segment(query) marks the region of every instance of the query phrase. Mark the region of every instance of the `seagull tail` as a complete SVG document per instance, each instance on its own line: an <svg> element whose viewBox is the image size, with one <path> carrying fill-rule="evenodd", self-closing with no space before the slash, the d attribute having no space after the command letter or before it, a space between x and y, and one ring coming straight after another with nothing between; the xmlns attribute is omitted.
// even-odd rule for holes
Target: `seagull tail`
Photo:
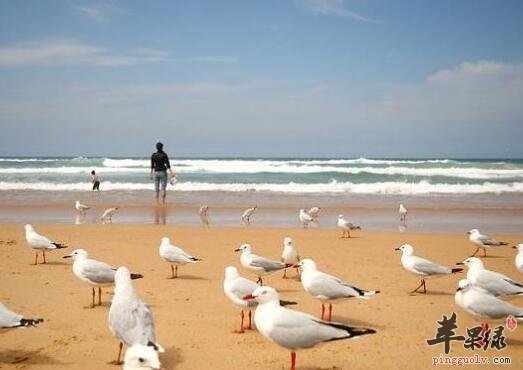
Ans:
<svg viewBox="0 0 523 370"><path fill-rule="evenodd" d="M143 275L142 274L132 273L131 274L131 279L134 280L138 279L143 278Z"/></svg>
<svg viewBox="0 0 523 370"><path fill-rule="evenodd" d="M502 245L507 245L510 243L504 242L500 242L500 244L498 244L504 246Z"/></svg>
<svg viewBox="0 0 523 370"><path fill-rule="evenodd" d="M164 353L165 351L165 350L161 345L157 343L152 343L154 342L150 341L147 344L147 346L151 347L156 351L160 353Z"/></svg>
<svg viewBox="0 0 523 370"><path fill-rule="evenodd" d="M372 296L381 292L378 290L373 290L371 291L363 291L363 296L366 297Z"/></svg>
<svg viewBox="0 0 523 370"><path fill-rule="evenodd" d="M191 261L195 262L200 261L202 261L202 259L194 257L190 258L191 260Z"/></svg>
<svg viewBox="0 0 523 370"><path fill-rule="evenodd" d="M292 301L280 300L280 305L283 306L293 305L297 305L297 302Z"/></svg>
<svg viewBox="0 0 523 370"><path fill-rule="evenodd" d="M463 271L465 269L461 268L453 268L452 270L451 268L451 273L458 273Z"/></svg>
<svg viewBox="0 0 523 370"><path fill-rule="evenodd" d="M52 244L58 249L66 248L68 247L64 244L58 243L50 243Z"/></svg>
<svg viewBox="0 0 523 370"><path fill-rule="evenodd" d="M41 319L26 319L22 318L19 323L18 327L37 327L39 323L43 322L45 320Z"/></svg>
<svg viewBox="0 0 523 370"><path fill-rule="evenodd" d="M376 330L368 328L364 328L352 327L344 325L339 323L331 322L321 322L329 326L346 331L347 335L340 337L332 338L325 341L331 341L354 338L365 335L375 334Z"/></svg>

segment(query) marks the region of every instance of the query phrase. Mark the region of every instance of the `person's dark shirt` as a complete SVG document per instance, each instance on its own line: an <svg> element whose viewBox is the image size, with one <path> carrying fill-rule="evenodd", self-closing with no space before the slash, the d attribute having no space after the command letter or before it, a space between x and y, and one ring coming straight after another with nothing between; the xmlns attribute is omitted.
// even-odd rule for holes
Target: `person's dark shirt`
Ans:
<svg viewBox="0 0 523 370"><path fill-rule="evenodd" d="M169 159L166 153L162 151L163 152L157 152L153 153L151 157L151 168L155 170L156 171L166 171L166 169L170 169L170 164Z"/></svg>

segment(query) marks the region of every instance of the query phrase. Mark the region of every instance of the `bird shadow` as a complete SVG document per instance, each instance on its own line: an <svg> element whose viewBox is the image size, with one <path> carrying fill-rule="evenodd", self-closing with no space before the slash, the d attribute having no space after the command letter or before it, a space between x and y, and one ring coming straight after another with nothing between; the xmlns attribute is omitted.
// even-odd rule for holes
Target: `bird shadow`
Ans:
<svg viewBox="0 0 523 370"><path fill-rule="evenodd" d="M182 351L180 348L172 347L168 348L167 347L165 353L161 353L161 358L162 366L165 368L172 368L176 367L174 366L183 362Z"/></svg>
<svg viewBox="0 0 523 370"><path fill-rule="evenodd" d="M344 317L346 316L333 315L332 318L332 322L337 322L342 323L345 325L350 325L367 327L381 329L383 329L387 326L381 325L376 325L376 323L373 323L362 320L352 318Z"/></svg>
<svg viewBox="0 0 523 370"><path fill-rule="evenodd" d="M409 291L408 296L452 296L456 293L452 292L447 292L439 291L427 290L427 292L426 293L410 292Z"/></svg>
<svg viewBox="0 0 523 370"><path fill-rule="evenodd" d="M278 292L283 293L295 293L299 291L298 289L278 289Z"/></svg>
<svg viewBox="0 0 523 370"><path fill-rule="evenodd" d="M488 255L486 256L482 256L481 259L495 259L504 258L506 257L495 255Z"/></svg>
<svg viewBox="0 0 523 370"><path fill-rule="evenodd" d="M176 279L185 280L199 280L208 281L209 279L204 277L193 275L180 274L177 278L170 280L178 280Z"/></svg>
<svg viewBox="0 0 523 370"><path fill-rule="evenodd" d="M42 265L49 265L53 266L66 265L71 265L70 263L61 261L49 261L44 264L42 262Z"/></svg>
<svg viewBox="0 0 523 370"><path fill-rule="evenodd" d="M46 355L39 353L39 351L17 350L8 350L4 352L0 352L0 364L16 364L23 363L24 365L31 364L35 365L40 364L63 364L63 362L57 360Z"/></svg>

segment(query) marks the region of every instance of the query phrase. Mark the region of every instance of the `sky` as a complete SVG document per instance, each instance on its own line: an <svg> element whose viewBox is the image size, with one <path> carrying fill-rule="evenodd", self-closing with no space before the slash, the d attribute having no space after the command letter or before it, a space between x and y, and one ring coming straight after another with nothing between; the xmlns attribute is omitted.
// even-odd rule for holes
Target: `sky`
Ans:
<svg viewBox="0 0 523 370"><path fill-rule="evenodd" d="M70 0L0 0L0 156L148 156L157 141L162 141L171 157L356 157L523 158L523 1L444 0L434 1L323 0L205 1L104 0L94 1Z"/></svg>

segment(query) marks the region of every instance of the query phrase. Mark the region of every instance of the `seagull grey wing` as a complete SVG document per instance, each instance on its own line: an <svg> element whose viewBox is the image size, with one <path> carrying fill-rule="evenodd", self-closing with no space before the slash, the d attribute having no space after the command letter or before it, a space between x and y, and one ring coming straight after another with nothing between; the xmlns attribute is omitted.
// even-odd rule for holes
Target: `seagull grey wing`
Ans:
<svg viewBox="0 0 523 370"><path fill-rule="evenodd" d="M502 244L500 242L485 235L480 235L478 238L479 241L484 245L497 246Z"/></svg>
<svg viewBox="0 0 523 370"><path fill-rule="evenodd" d="M520 287L520 284L512 281L511 279L504 275L493 271L487 270L482 270L481 273L477 274L475 278L474 284L489 291L491 293L495 295L506 295L522 293L523 291L523 287Z"/></svg>
<svg viewBox="0 0 523 370"><path fill-rule="evenodd" d="M24 317L11 311L4 305L0 303L0 328L8 328L17 326L20 324L20 320Z"/></svg>
<svg viewBox="0 0 523 370"><path fill-rule="evenodd" d="M87 260L83 263L81 273L86 277L93 282L97 284L107 284L114 283L114 278L116 272L113 267L103 262L98 261L94 260Z"/></svg>
<svg viewBox="0 0 523 370"><path fill-rule="evenodd" d="M256 267L261 268L265 271L267 272L280 270L286 267L285 263L270 260L266 258L258 256L251 255L251 260L250 264L252 267Z"/></svg>
<svg viewBox="0 0 523 370"><path fill-rule="evenodd" d="M316 297L320 296L324 297L328 299L335 299L347 297L352 296L358 296L360 295L358 291L338 278L321 272L317 272L311 282L307 289L310 294Z"/></svg>
<svg viewBox="0 0 523 370"><path fill-rule="evenodd" d="M523 309L513 305L509 303L496 298L488 294L477 295L478 299L471 300L471 302L467 302L467 308L471 311L476 313L477 315L486 317L495 318L505 318L510 315L519 316L523 316Z"/></svg>
<svg viewBox="0 0 523 370"><path fill-rule="evenodd" d="M248 294L251 294L258 286L257 284L247 279L243 278L240 278L235 280L231 290L233 294L240 298Z"/></svg>
<svg viewBox="0 0 523 370"><path fill-rule="evenodd" d="M411 258L413 262L413 268L422 273L428 275L449 274L451 273L451 269L420 257L412 256Z"/></svg>
<svg viewBox="0 0 523 370"><path fill-rule="evenodd" d="M39 247L47 247L52 246L52 241L51 241L47 238L46 237L35 232L30 232L28 240L30 244Z"/></svg>

